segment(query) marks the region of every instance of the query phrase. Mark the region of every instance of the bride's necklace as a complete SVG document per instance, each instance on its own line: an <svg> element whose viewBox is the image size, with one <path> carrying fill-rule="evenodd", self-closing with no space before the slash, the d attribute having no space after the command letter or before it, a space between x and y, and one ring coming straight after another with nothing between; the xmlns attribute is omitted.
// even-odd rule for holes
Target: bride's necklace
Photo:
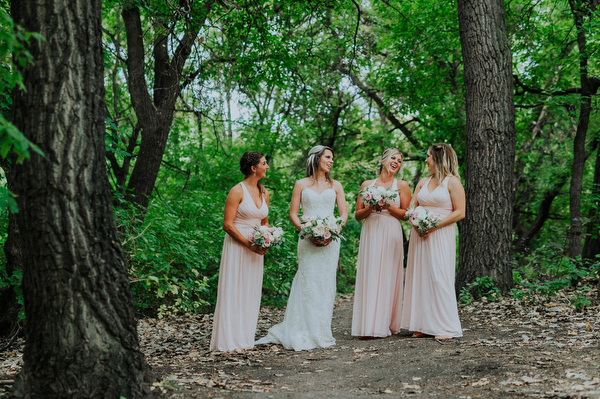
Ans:
<svg viewBox="0 0 600 399"><path fill-rule="evenodd" d="M315 180L311 175L310 178L314 183L320 184L327 181L327 178L323 179L325 180L319 181Z"/></svg>

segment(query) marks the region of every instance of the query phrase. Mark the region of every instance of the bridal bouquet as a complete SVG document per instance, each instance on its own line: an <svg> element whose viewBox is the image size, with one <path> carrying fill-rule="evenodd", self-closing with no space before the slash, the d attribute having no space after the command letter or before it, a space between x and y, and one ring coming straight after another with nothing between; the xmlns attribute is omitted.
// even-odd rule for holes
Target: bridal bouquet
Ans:
<svg viewBox="0 0 600 399"><path fill-rule="evenodd" d="M359 193L362 197L362 202L368 205L377 207L376 211L381 212L380 208L385 206L389 206L398 195L397 191L390 188L370 186L368 186L363 189Z"/></svg>
<svg viewBox="0 0 600 399"><path fill-rule="evenodd" d="M250 239L254 244L262 248L270 248L277 247L282 242L284 238L284 234L283 230L279 227L274 227L264 226L254 226L254 231Z"/></svg>
<svg viewBox="0 0 600 399"><path fill-rule="evenodd" d="M421 206L417 206L416 208L410 208L406 210L406 215L413 226L418 229L419 233L423 233L430 228L436 228L442 220L439 216L426 209Z"/></svg>
<svg viewBox="0 0 600 399"><path fill-rule="evenodd" d="M317 241L317 246L324 246L325 242L330 239L342 239L344 238L340 235L342 227L343 221L341 218L337 218L333 216L328 216L325 218L318 217L314 218L310 218L303 216L301 220L300 231L300 239L308 238L312 238L313 241Z"/></svg>

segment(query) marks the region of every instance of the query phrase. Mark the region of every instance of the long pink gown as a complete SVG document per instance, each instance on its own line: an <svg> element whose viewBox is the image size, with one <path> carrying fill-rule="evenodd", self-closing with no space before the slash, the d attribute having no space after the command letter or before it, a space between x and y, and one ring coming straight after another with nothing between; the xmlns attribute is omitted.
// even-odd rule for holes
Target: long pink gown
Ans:
<svg viewBox="0 0 600 399"><path fill-rule="evenodd" d="M217 300L213 324L213 328L210 346L210 351L231 351L237 349L248 349L253 347L261 300L264 258L248 249L226 233L222 253L219 276ZM251 237L254 226L260 226L262 221L268 214L268 207L264 199L261 207L257 208L244 183L240 183L243 189L243 199L238 208L234 222L235 227L247 238Z"/></svg>
<svg viewBox="0 0 600 399"><path fill-rule="evenodd" d="M379 213L371 213L364 221L362 227L359 248L351 335L356 336L385 337L399 332L402 311L403 275L403 234L400 221L387 210L383 210ZM394 201L394 206L400 207L400 200L399 195ZM395 178L392 187L397 191L397 182Z"/></svg>
<svg viewBox="0 0 600 399"><path fill-rule="evenodd" d="M410 331L416 331L431 335L447 335L453 337L462 337L462 331L458 311L454 285L455 279L456 255L456 225L451 225L435 230L426 238L421 238L415 228L411 230L407 263L406 282L404 292L404 303L401 327ZM453 207L448 187L449 176L429 194L428 187L431 177L418 193L417 200L420 205L443 218L452 213Z"/></svg>

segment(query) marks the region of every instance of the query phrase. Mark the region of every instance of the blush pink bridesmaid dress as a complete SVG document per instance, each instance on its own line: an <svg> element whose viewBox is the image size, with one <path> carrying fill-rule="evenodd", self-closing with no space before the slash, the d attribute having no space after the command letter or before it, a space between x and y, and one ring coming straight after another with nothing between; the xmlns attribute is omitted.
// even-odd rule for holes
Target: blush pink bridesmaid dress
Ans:
<svg viewBox="0 0 600 399"><path fill-rule="evenodd" d="M403 275L403 234L400 221L387 210L383 210L378 213L371 213L363 222L360 239L358 258L351 334L355 336L376 337L385 337L399 332L402 311ZM400 200L399 195L394 202L394 206L400 207ZM397 182L395 178L391 189L397 190Z"/></svg>
<svg viewBox="0 0 600 399"><path fill-rule="evenodd" d="M462 337L462 331L458 311L454 284L455 280L456 256L456 224L451 225L435 230L426 238L421 238L413 227L411 231L408 254L403 310L401 328L432 335L444 335L454 337ZM453 207L448 187L450 177L446 177L443 182L430 193L428 189L430 178L417 195L418 204L443 218L452 213Z"/></svg>
<svg viewBox="0 0 600 399"><path fill-rule="evenodd" d="M234 239L226 233L224 241L220 266L217 299L213 323L213 328L210 346L210 351L232 351L236 349L249 349L253 347L261 300L264 257L253 252ZM248 239L252 234L253 227L261 225L261 221L268 215L268 207L263 196L262 207L257 207L244 184L240 183L243 189L243 199L238 208L234 223L235 227Z"/></svg>

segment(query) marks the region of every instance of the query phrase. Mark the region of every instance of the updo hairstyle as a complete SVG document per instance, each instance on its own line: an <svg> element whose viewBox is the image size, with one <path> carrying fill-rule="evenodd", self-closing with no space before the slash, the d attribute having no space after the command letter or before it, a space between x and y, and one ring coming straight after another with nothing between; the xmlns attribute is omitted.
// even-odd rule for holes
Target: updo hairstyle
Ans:
<svg viewBox="0 0 600 399"><path fill-rule="evenodd" d="M256 167L260 162L260 160L264 157L263 153L256 151L246 151L242 156L240 160L240 170L244 175L245 178L247 178L254 174L251 168L252 166ZM264 188L259 180L257 183L257 185L261 193L264 193Z"/></svg>

